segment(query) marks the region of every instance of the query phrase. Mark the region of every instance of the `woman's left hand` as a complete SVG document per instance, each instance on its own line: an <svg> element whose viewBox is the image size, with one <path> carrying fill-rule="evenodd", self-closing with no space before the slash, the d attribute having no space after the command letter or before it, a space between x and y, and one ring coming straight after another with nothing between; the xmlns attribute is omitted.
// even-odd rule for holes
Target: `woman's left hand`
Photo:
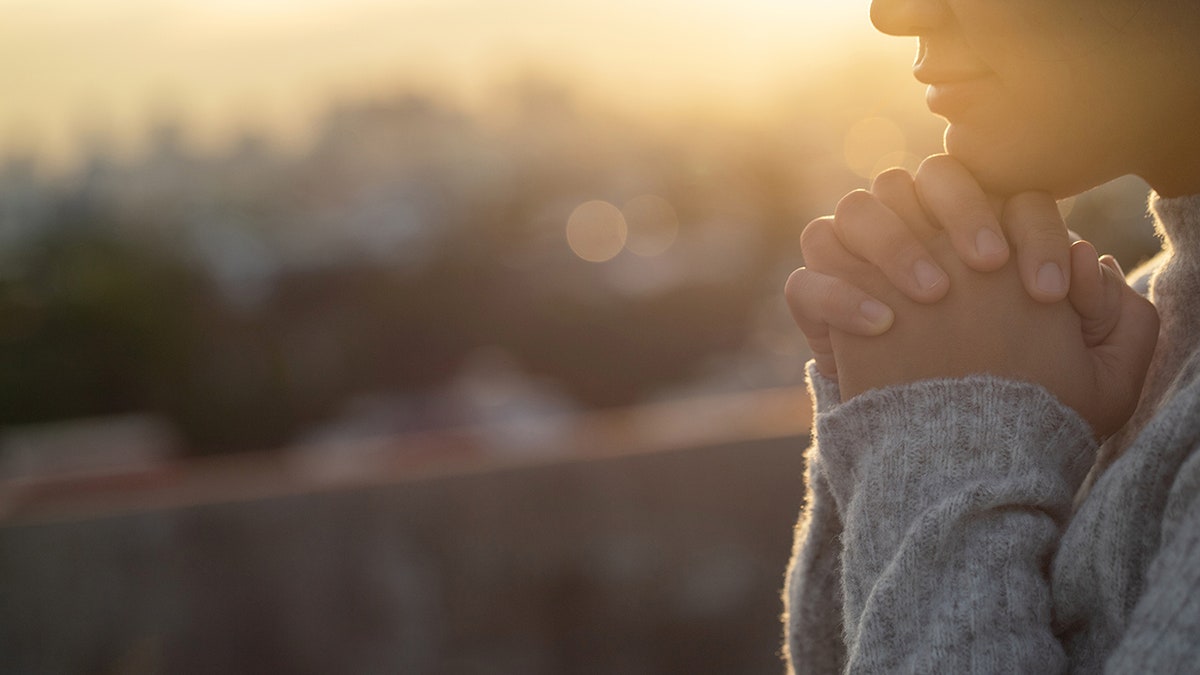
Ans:
<svg viewBox="0 0 1200 675"><path fill-rule="evenodd" d="M1082 415L1101 437L1121 427L1134 410L1157 337L1158 315L1151 304L1128 287L1113 259L1098 261L1094 247L1081 241L1071 248L1069 299L1052 304L1033 300L1025 290L1014 261L994 272L976 272L963 263L944 234L927 239L926 247L950 277L949 292L938 304L922 304L905 297L874 265L847 255L822 272L849 281L894 309L895 319L890 331L877 337L862 337L834 329L829 332L843 401L867 390L926 379L954 377L983 373L1038 383ZM1059 218L1055 203L1047 196L1031 192L1008 200L1001 216L1006 222L1032 218Z"/></svg>
<svg viewBox="0 0 1200 675"><path fill-rule="evenodd" d="M935 231L943 231L968 267L983 272L999 269L1010 259L1010 244L1029 297L1042 302L1059 302L1068 295L1070 238L1056 212L1048 219L1030 218L1000 223L1001 200L988 195L964 166L949 155L934 155L923 161L915 176L901 169L885 170L874 179L870 190L854 190L839 202L835 216L815 219L803 231L800 242L806 266L795 271L787 281L786 292L793 315L811 347L818 371L827 377L837 378L837 366L829 342L831 327L866 337L887 332L894 317L891 307L844 279L825 273L826 262L848 254L873 264L909 299L924 303L938 302L950 288L950 279L925 249L924 242Z"/></svg>

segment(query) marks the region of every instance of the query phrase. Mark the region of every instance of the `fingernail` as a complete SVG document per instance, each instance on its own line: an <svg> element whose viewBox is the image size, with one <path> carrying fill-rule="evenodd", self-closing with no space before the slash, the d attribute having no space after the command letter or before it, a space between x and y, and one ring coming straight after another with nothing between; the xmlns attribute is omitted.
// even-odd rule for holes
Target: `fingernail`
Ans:
<svg viewBox="0 0 1200 675"><path fill-rule="evenodd" d="M944 277L943 272L927 260L921 259L914 264L913 270L914 276L921 290L928 290L934 287L940 283Z"/></svg>
<svg viewBox="0 0 1200 675"><path fill-rule="evenodd" d="M1062 295L1066 290L1066 281L1065 276L1061 268L1056 263L1045 263L1039 268L1036 278L1036 285L1039 290L1049 295Z"/></svg>
<svg viewBox="0 0 1200 675"><path fill-rule="evenodd" d="M1125 274L1119 262L1112 256L1107 254L1100 257L1099 261L1103 264L1107 265L1120 275L1121 277L1125 277Z"/></svg>
<svg viewBox="0 0 1200 675"><path fill-rule="evenodd" d="M861 303L859 309L861 316L867 320L871 327L878 329L886 329L892 323L893 317L892 311L885 305L873 299L869 299Z"/></svg>
<svg viewBox="0 0 1200 675"><path fill-rule="evenodd" d="M996 257L1005 253L1007 249L1007 247L1003 240L993 231L985 228L978 231L975 244L978 255L983 258L987 258Z"/></svg>

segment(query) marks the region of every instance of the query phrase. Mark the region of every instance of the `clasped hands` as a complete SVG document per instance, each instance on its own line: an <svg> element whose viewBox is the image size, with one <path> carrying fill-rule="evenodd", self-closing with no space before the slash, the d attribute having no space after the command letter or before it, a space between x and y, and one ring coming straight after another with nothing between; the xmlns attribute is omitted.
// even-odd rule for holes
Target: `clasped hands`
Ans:
<svg viewBox="0 0 1200 675"><path fill-rule="evenodd" d="M1003 201L989 198L966 169L948 155L929 157L913 177L903 170L890 170L876 178L870 191L854 191L840 201L834 216L812 221L800 238L806 266L789 277L785 293L793 315L809 343L819 372L837 381L844 401L868 390L921 380L985 373L1040 384L1084 418L1100 438L1122 427L1136 406L1157 338L1158 316L1152 304L1127 286L1118 263L1082 240L1072 244L1053 198L1044 193L1021 193Z"/></svg>

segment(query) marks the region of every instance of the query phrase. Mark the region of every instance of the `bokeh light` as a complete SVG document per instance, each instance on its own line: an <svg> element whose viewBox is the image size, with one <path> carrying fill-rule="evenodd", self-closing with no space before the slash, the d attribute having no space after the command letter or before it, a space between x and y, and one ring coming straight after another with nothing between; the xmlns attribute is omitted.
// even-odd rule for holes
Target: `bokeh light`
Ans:
<svg viewBox="0 0 1200 675"><path fill-rule="evenodd" d="M581 259L592 262L604 262L611 259L620 253L625 246L628 234L628 228L625 218L620 209L608 202L601 200L591 200L580 205L571 213L566 226L566 238L571 249Z"/></svg>
<svg viewBox="0 0 1200 675"><path fill-rule="evenodd" d="M905 134L896 123L885 117L869 117L854 123L847 131L844 138L844 157L846 164L854 173L867 178L872 177L874 171L880 166L881 158L902 156L907 146Z"/></svg>
<svg viewBox="0 0 1200 675"><path fill-rule="evenodd" d="M641 195L628 201L623 210L624 218L628 226L628 236L625 247L634 254L645 257L652 257L660 255L668 250L675 241L678 233L679 223L675 209L667 200L655 195Z"/></svg>
<svg viewBox="0 0 1200 675"><path fill-rule="evenodd" d="M295 672L458 672L478 663L500 672L777 672L780 574L788 561L787 530L803 500L801 455L811 418L803 371L810 354L781 293L786 274L803 263L799 228L877 172L940 151L945 121L930 114L910 71L911 43L873 32L864 0L616 0L567 2L460 0L0 0L0 426L0 636L0 672ZM1082 235L1129 266L1158 246L1144 214L1146 185L1125 184L1124 194L1089 192L1073 208ZM1102 235L1141 222L1139 240ZM578 636L606 635L604 650Z"/></svg>

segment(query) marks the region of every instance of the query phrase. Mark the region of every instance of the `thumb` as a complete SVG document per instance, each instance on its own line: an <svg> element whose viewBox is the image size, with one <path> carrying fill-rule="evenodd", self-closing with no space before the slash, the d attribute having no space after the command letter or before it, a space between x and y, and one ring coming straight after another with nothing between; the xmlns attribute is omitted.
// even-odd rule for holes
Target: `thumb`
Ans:
<svg viewBox="0 0 1200 675"><path fill-rule="evenodd" d="M1123 278L1108 265L1101 264L1096 250L1091 243L1081 240L1072 245L1070 251L1070 281L1068 298L1080 318L1084 342L1089 349L1104 343L1116 327L1121 317Z"/></svg>
<svg viewBox="0 0 1200 675"><path fill-rule="evenodd" d="M1118 318L1103 342L1091 349L1097 368L1097 382L1111 395L1107 397L1109 402L1108 419L1125 421L1131 416L1136 408L1157 341L1159 321L1157 311L1151 303L1125 284L1123 278L1110 267L1104 266L1106 281L1120 289ZM1115 429L1097 429L1106 435Z"/></svg>
<svg viewBox="0 0 1200 675"><path fill-rule="evenodd" d="M1096 263L1095 250L1089 244L1079 243L1072 250L1073 279L1079 266L1080 289L1073 284L1069 296L1080 317L1084 340L1095 361L1098 386L1107 393L1104 413L1099 419L1125 422L1136 407L1157 341L1159 321L1157 311L1151 303L1127 285L1118 265L1106 259ZM1096 429L1103 436L1115 431L1116 427Z"/></svg>

